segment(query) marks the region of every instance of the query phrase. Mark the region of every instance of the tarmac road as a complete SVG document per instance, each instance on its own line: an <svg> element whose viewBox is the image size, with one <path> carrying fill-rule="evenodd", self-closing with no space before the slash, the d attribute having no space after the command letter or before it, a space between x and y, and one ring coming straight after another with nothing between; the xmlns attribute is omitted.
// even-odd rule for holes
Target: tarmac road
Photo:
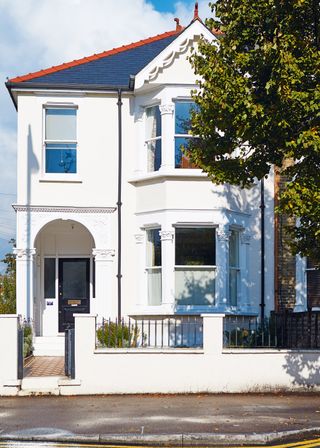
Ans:
<svg viewBox="0 0 320 448"><path fill-rule="evenodd" d="M35 437L60 441L75 440L74 435L83 436L85 441L107 441L94 437L118 434L128 438L127 442L139 436L176 435L183 436L186 440L188 435L195 436L199 443L201 434L230 436L228 440L239 435L252 435L258 439L260 435L287 432L317 428L311 433L320 436L320 393L310 393L306 394L267 394L171 395L140 395L61 397L0 397L0 439L4 440L9 438L27 440Z"/></svg>

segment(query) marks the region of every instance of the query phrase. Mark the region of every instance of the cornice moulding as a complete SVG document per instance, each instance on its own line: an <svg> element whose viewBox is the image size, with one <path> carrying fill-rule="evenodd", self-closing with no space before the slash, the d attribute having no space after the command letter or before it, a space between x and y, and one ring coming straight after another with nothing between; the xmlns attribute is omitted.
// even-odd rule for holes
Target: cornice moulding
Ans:
<svg viewBox="0 0 320 448"><path fill-rule="evenodd" d="M114 207L84 207L62 206L45 206L27 205L23 205L13 204L14 211L25 212L29 212L52 213L79 213L86 214L93 213L97 214L106 213L111 213L115 212L116 208Z"/></svg>

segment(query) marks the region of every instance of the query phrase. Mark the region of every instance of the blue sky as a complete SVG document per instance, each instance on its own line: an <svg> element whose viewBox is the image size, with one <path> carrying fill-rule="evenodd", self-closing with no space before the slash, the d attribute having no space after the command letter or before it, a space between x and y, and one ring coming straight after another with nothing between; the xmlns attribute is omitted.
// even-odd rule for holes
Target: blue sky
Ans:
<svg viewBox="0 0 320 448"><path fill-rule="evenodd" d="M153 0L150 2L154 5L155 9L161 12L174 12L175 8L175 2L171 0ZM187 4L191 2L183 1L180 3L184 3Z"/></svg>
<svg viewBox="0 0 320 448"><path fill-rule="evenodd" d="M178 17L182 25L188 25L193 18L194 0L184 0L177 1L163 0L92 0L0 0L0 162L0 260L10 248L8 241L15 236L15 215L10 204L16 203L16 112L4 84L7 77L11 78L106 50L174 29L175 25L174 18ZM199 16L204 19L210 15L209 0L199 0ZM0 262L0 273L4 267Z"/></svg>

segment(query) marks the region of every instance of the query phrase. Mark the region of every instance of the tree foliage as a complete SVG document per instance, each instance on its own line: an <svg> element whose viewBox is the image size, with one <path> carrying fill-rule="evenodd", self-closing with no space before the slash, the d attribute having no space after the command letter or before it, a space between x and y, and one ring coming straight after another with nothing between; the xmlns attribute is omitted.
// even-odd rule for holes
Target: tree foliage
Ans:
<svg viewBox="0 0 320 448"><path fill-rule="evenodd" d="M219 42L200 41L199 52L192 54L191 62L199 79L199 90L193 94L197 105L192 120L192 133L200 138L193 140L188 150L192 160L205 171L215 183L228 183L249 187L258 179L268 175L272 166L277 166L290 181L280 201L279 212L292 217L300 217L298 225L291 228L293 247L295 252L311 256L320 261L320 138L319 128L320 114L320 53L319 22L320 8L318 0L219 0L211 6L216 18L208 19L206 23L210 29L214 28L222 32ZM284 163L288 159L293 160L292 164Z"/></svg>
<svg viewBox="0 0 320 448"><path fill-rule="evenodd" d="M16 262L15 257L12 252L6 254L2 262L6 264L6 270L4 275L0 277L0 314L12 314L16 313ZM11 239L10 242L14 247L15 240Z"/></svg>

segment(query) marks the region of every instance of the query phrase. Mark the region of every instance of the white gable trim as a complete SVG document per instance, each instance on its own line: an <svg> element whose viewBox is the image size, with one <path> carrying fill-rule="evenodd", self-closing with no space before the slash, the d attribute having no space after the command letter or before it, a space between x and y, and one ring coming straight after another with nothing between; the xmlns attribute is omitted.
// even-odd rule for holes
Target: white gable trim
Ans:
<svg viewBox="0 0 320 448"><path fill-rule="evenodd" d="M202 36L209 41L218 40L199 20L196 20L178 35L176 39L169 45L154 59L137 74L135 78L135 90L140 89L144 84L156 79L160 70L170 66L177 55L185 53L188 48L197 40Z"/></svg>

